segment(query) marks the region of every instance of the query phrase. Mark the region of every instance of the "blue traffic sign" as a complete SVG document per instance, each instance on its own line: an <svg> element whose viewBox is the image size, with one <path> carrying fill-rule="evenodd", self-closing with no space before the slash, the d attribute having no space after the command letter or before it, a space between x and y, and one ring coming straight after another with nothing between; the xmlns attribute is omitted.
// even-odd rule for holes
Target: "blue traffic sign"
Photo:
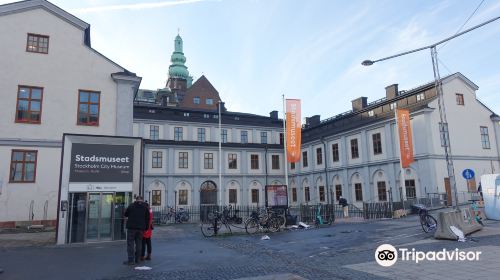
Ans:
<svg viewBox="0 0 500 280"><path fill-rule="evenodd" d="M475 174L473 170L471 169L465 169L462 174L464 178L468 180L474 178Z"/></svg>

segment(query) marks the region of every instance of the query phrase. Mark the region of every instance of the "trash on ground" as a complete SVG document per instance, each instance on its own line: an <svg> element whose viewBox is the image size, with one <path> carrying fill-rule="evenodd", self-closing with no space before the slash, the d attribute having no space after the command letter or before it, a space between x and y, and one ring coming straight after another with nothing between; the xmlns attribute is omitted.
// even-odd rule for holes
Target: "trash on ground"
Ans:
<svg viewBox="0 0 500 280"><path fill-rule="evenodd" d="M302 222L299 222L299 227L302 228L306 228L306 229L310 227L310 226Z"/></svg>
<svg viewBox="0 0 500 280"><path fill-rule="evenodd" d="M271 238L267 235L265 235L261 237L261 240L268 240Z"/></svg>
<svg viewBox="0 0 500 280"><path fill-rule="evenodd" d="M150 270L153 268L146 266L139 266L134 268L136 269L134 270Z"/></svg>
<svg viewBox="0 0 500 280"><path fill-rule="evenodd" d="M297 229L300 227L297 225L292 225L291 228L293 229Z"/></svg>
<svg viewBox="0 0 500 280"><path fill-rule="evenodd" d="M462 231L458 228L452 225L451 227L450 225L450 230L458 237L458 241L461 242L465 242L466 240L465 236L464 235L463 231Z"/></svg>

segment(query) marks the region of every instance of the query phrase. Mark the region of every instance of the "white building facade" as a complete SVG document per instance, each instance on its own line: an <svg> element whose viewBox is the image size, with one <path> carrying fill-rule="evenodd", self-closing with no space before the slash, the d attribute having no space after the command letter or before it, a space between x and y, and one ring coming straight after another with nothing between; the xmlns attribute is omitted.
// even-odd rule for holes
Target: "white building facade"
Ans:
<svg viewBox="0 0 500 280"><path fill-rule="evenodd" d="M2 98L0 105L0 186L0 226L12 226L41 223L54 226L58 217L59 200L68 200L67 195L60 198L61 162L61 148L64 133L107 136L132 136L132 118L133 96L140 83L141 78L100 54L90 46L90 25L45 0L34 0L13 3L0 6L0 37L9 39L0 41L0 94Z"/></svg>
<svg viewBox="0 0 500 280"><path fill-rule="evenodd" d="M362 208L363 202L396 201L425 197L429 194L447 194L449 198L453 192L449 182L444 149L444 145L451 145L451 156L453 163L459 202L467 201L476 190L481 175L498 172L500 165L499 143L500 135L500 118L476 98L477 86L459 72L442 79L447 121L447 125L440 126L440 119L434 83L430 83L408 91L398 91L396 84L386 88L386 97L367 105L366 98L362 97L353 101L353 110L320 122L318 115L309 119L303 130L302 160L290 168L290 185L291 193L297 193L296 203L337 202L340 196L347 198L348 202ZM402 108L410 110L414 155L415 160L409 168L404 169L404 183L401 182L398 139L394 113L394 108ZM461 175L464 169L472 169L475 173L475 177L468 181ZM449 130L449 140L445 138L439 127Z"/></svg>

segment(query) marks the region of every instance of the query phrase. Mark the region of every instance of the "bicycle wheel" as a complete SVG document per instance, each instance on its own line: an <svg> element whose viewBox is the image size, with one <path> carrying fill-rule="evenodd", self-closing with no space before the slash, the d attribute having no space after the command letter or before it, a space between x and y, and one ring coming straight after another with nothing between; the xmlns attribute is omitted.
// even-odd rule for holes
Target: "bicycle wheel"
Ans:
<svg viewBox="0 0 500 280"><path fill-rule="evenodd" d="M166 215L162 215L160 219L160 224L165 225L167 224L169 219L168 215L164 214Z"/></svg>
<svg viewBox="0 0 500 280"><path fill-rule="evenodd" d="M424 229L425 233L436 230L437 226L437 222L435 218L434 217L430 215L426 215L425 218L426 229Z"/></svg>
<svg viewBox="0 0 500 280"><path fill-rule="evenodd" d="M253 218L249 218L246 222L245 220L245 229L248 235L249 234L254 234L258 232L259 230L259 221Z"/></svg>
<svg viewBox="0 0 500 280"><path fill-rule="evenodd" d="M333 214L329 215L328 220L328 225L332 225L335 221L335 216L336 215Z"/></svg>
<svg viewBox="0 0 500 280"><path fill-rule="evenodd" d="M212 237L215 233L215 226L213 222L212 221L208 221L201 224L201 230L204 237ZM220 223L217 223L217 232L220 228Z"/></svg>
<svg viewBox="0 0 500 280"><path fill-rule="evenodd" d="M273 232L272 233L279 231L279 230L281 226L281 219L280 219L277 217L270 217L267 222L269 232Z"/></svg>

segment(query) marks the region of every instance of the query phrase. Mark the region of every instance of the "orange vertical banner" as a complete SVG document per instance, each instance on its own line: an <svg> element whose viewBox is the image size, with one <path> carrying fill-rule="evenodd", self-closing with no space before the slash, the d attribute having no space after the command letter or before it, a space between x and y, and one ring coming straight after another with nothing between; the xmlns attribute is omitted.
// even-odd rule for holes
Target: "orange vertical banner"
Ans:
<svg viewBox="0 0 500 280"><path fill-rule="evenodd" d="M286 99L286 143L287 145L286 149L287 153L287 161L291 163L300 161L301 145L301 101L298 99Z"/></svg>
<svg viewBox="0 0 500 280"><path fill-rule="evenodd" d="M401 164L403 168L407 168L414 160L413 148L411 127L410 122L409 114L409 110L403 109L397 109L396 111L398 131L399 137L400 150L401 160Z"/></svg>

